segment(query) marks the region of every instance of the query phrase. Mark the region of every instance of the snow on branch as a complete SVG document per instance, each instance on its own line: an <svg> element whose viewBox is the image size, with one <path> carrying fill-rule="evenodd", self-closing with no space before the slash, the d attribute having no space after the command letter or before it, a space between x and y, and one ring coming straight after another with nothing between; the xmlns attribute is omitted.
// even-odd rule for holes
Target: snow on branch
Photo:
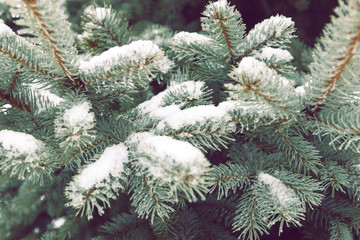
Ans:
<svg viewBox="0 0 360 240"><path fill-rule="evenodd" d="M95 122L95 114L92 112L90 112L91 108L91 104L87 101L79 101L78 103L75 99L76 103L70 102L64 102L60 107L62 110L59 114L55 119L55 137L65 140L59 145L67 149L73 146L75 146L81 150L81 146L85 146L89 139L93 137Z"/></svg>
<svg viewBox="0 0 360 240"><path fill-rule="evenodd" d="M19 179L23 180L25 179L30 180L35 183L39 182L42 183L44 175L48 175L52 173L54 169L58 167L58 164L51 154L51 149L47 148L44 143L33 136L22 132L18 132L10 130L0 130L0 170L3 175L7 174L10 176L15 176Z"/></svg>
<svg viewBox="0 0 360 240"><path fill-rule="evenodd" d="M268 174L261 172L258 176L258 181L259 181L269 186L270 192L271 197L278 203L280 208L282 212L294 205L299 203L299 199L296 194L292 189L285 186L282 181Z"/></svg>
<svg viewBox="0 0 360 240"><path fill-rule="evenodd" d="M201 151L190 144L190 143L174 139L167 136L157 136L147 132L139 133L131 135L127 141L128 145L134 146L139 157L135 159L138 166L146 170L152 175L150 176L163 184L167 184L172 183L171 186L175 186L182 183L185 183L190 186L196 186L204 181L204 174L208 171L209 163Z"/></svg>
<svg viewBox="0 0 360 240"><path fill-rule="evenodd" d="M262 51L255 56L261 59L268 60L274 59L276 62L281 61L288 62L292 60L293 60L293 56L291 55L289 51L278 48L266 47L265 47L260 50Z"/></svg>
<svg viewBox="0 0 360 240"><path fill-rule="evenodd" d="M121 177L121 173L123 172L124 168L123 163L128 162L128 154L127 149L124 144L117 144L119 145L114 145L110 147L106 148L97 161L86 166L80 173L80 174L75 177L75 181L77 185L86 190L88 190L100 183L102 181L110 176L117 178Z"/></svg>
<svg viewBox="0 0 360 240"><path fill-rule="evenodd" d="M184 32L177 33L172 39L173 42L176 43L185 43L186 45L195 44L206 44L210 43L211 39L208 37L204 35L197 33L193 32L195 33L186 32L182 31Z"/></svg>
<svg viewBox="0 0 360 240"><path fill-rule="evenodd" d="M100 215L104 214L104 207L97 202L102 202L109 205L109 198L115 199L119 191L123 186L121 182L122 176L124 172L124 165L128 160L128 152L126 146L122 143L119 144L107 147L95 162L89 164L76 175L66 188L65 192L70 200L67 204L79 209L80 214L86 213L88 219L92 219L94 206L96 206Z"/></svg>
<svg viewBox="0 0 360 240"><path fill-rule="evenodd" d="M181 128L185 126L198 124L199 125L204 125L207 121L218 122L223 122L230 121L231 119L226 110L222 108L211 105L202 105L200 106L196 106L186 109L177 112L165 118L158 124L157 129L162 130L166 126L170 127L175 130L179 130Z"/></svg>
<svg viewBox="0 0 360 240"><path fill-rule="evenodd" d="M118 46L113 47L108 50L97 56L92 57L89 61L79 61L79 67L80 71L86 74L89 73L96 73L96 69L101 69L106 72L110 72L115 67L122 64L127 63L133 63L136 65L146 65L149 60L153 58L160 60L163 58L163 53L156 44L151 41L143 40L138 40L126 45L120 47Z"/></svg>
<svg viewBox="0 0 360 240"><path fill-rule="evenodd" d="M137 108L144 114L148 113L152 113L161 108L166 106L167 98L171 98L171 96L177 95L176 93L180 92L182 98L186 98L183 100L191 101L195 100L200 99L204 92L204 86L205 86L204 82L187 81L182 83L173 85L169 87L164 91L161 92L150 99L142 103ZM174 103L180 103L172 101Z"/></svg>
<svg viewBox="0 0 360 240"><path fill-rule="evenodd" d="M10 158L14 157L18 157L23 154L27 156L25 160L26 161L33 161L34 155L36 150L42 147L44 147L44 143L42 141L38 140L34 137L32 135L20 132L16 132L11 130L1 130L0 133L0 142L2 146L6 151L6 157Z"/></svg>
<svg viewBox="0 0 360 240"><path fill-rule="evenodd" d="M264 62L258 60L253 57L244 57L239 64L239 66L228 75L240 84L235 85L231 83L225 84L225 85L229 90L230 99L238 100L253 99L277 107L277 108L293 110L297 111L302 108L302 104L299 100L294 88L288 79L278 74L267 66Z"/></svg>
<svg viewBox="0 0 360 240"><path fill-rule="evenodd" d="M16 35L11 28L6 25L7 24L1 23L0 24L0 35L8 35L6 36L12 35Z"/></svg>

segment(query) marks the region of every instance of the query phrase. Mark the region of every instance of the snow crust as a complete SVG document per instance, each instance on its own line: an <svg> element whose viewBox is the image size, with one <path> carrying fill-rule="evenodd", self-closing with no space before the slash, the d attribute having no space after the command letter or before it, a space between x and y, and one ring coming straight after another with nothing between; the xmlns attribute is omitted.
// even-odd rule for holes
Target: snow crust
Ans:
<svg viewBox="0 0 360 240"><path fill-rule="evenodd" d="M189 100L198 99L200 98L203 93L202 89L204 85L204 82L187 81L179 84L176 84L169 87L165 90L152 97L151 99L144 102L139 105L138 108L144 114L148 113L153 112L163 106L164 102L164 97L167 95L171 92L176 92L181 90L187 94Z"/></svg>
<svg viewBox="0 0 360 240"><path fill-rule="evenodd" d="M0 133L0 142L3 148L6 150L11 151L7 153L8 158L9 157L14 157L18 156L22 154L30 155L35 153L36 150L44 146L44 144L42 141L38 140L33 136L32 135L21 132L17 132L10 130L1 130Z"/></svg>
<svg viewBox="0 0 360 240"><path fill-rule="evenodd" d="M134 62L144 61L144 59L147 59L156 55L162 54L162 52L156 44L151 41L145 40L138 40L126 45L120 47L116 46L108 50L97 56L92 57L89 61L79 61L79 67L81 71L86 73L91 71L96 67L100 67L106 71L109 71L113 66L118 65L120 61L136 61Z"/></svg>
<svg viewBox="0 0 360 240"><path fill-rule="evenodd" d="M200 34L193 32L195 33L185 32L184 31L177 33L172 39L173 42L183 42L187 44L187 45L194 44L208 44L211 40L210 38L204 35Z"/></svg>
<svg viewBox="0 0 360 240"><path fill-rule="evenodd" d="M77 185L86 190L90 189L103 180L108 178L110 175L114 177L120 177L122 172L123 172L124 168L123 164L128 161L128 152L126 146L121 143L119 144L115 145L106 148L97 161L88 165L87 167L82 170L80 174L75 177L75 181Z"/></svg>
<svg viewBox="0 0 360 240"><path fill-rule="evenodd" d="M37 83L33 83L31 84L27 84L33 93L37 96L39 96L40 97L36 99L36 104L38 107L38 112L41 112L46 110L48 108L45 108L43 100L40 98L42 97L49 100L53 105L54 106L56 106L60 104L64 99L52 93L47 89L50 87L45 87L41 84Z"/></svg>
<svg viewBox="0 0 360 240"><path fill-rule="evenodd" d="M75 105L72 108L65 110L63 117L64 120L67 125L68 126L73 129L73 133L76 133L82 128L88 129L92 127L95 117L94 113L90 112L91 107L89 102L82 102L81 104Z"/></svg>
<svg viewBox="0 0 360 240"><path fill-rule="evenodd" d="M272 58L276 61L285 61L287 62L293 60L293 56L291 55L289 51L277 48L267 47L265 47L261 49L261 53L260 53L256 56L262 59L269 60Z"/></svg>
<svg viewBox="0 0 360 240"><path fill-rule="evenodd" d="M287 208L295 203L296 203L300 202L293 190L287 187L278 179L268 174L264 173L261 172L258 176L258 180L263 183L269 186L270 188L270 194L271 194L273 198L275 198L282 207Z"/></svg>
<svg viewBox="0 0 360 240"><path fill-rule="evenodd" d="M178 181L184 181L186 176L192 176L193 184L197 184L196 179L203 175L207 170L209 163L201 151L189 143L171 138L167 136L157 136L145 131L144 133L136 133L130 136L127 142L130 144L135 144L138 152L144 153L151 158L145 157L138 157L139 165L147 169L154 177L166 182L173 180Z"/></svg>
<svg viewBox="0 0 360 240"><path fill-rule="evenodd" d="M206 122L210 121L217 122L221 122L226 121L231 119L226 110L227 109L217 107L212 105L202 105L200 106L196 106L179 111L165 118L157 125L156 129L162 130L166 126L170 126L172 129L177 130L187 125L193 125L197 124L202 125Z"/></svg>

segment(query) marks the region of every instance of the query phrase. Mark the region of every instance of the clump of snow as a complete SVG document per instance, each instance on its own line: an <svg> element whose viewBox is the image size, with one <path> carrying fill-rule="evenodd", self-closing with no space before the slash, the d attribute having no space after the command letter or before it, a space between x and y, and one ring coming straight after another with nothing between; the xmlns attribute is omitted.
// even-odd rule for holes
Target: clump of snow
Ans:
<svg viewBox="0 0 360 240"><path fill-rule="evenodd" d="M65 110L63 117L64 122L71 128L73 129L73 133L77 133L81 128L87 129L91 128L95 119L95 117L94 113L90 112L89 112L91 108L90 103L85 101L80 104L76 105L75 105L71 108L67 110Z"/></svg>
<svg viewBox="0 0 360 240"><path fill-rule="evenodd" d="M269 186L271 195L280 205L282 207L285 209L299 202L299 200L295 193L292 189L287 187L278 179L268 174L261 172L258 176L258 181L259 181Z"/></svg>
<svg viewBox="0 0 360 240"><path fill-rule="evenodd" d="M5 149L8 150L13 150L21 152L21 153L30 154L40 147L43 146L43 142L39 140L38 140L31 135L25 133L12 131L13 130L1 130L0 133L0 142Z"/></svg>
<svg viewBox="0 0 360 240"><path fill-rule="evenodd" d="M111 13L111 9L109 8L98 7L94 8L94 6L90 5L84 11L84 13L86 13L95 17L96 20L101 21L108 15Z"/></svg>
<svg viewBox="0 0 360 240"><path fill-rule="evenodd" d="M209 163L202 152L189 143L171 138L167 136L157 136L147 132L142 133L136 133L130 136L127 142L128 144L136 146L136 152L143 154L149 157L138 157L139 165L148 170L152 176L162 181L167 183L171 181L180 182L186 181L187 177L191 175L191 180L188 178L190 184L196 184L207 171L210 164Z"/></svg>
<svg viewBox="0 0 360 240"><path fill-rule="evenodd" d="M15 34L11 28L5 24L4 23L0 23L0 35L15 35Z"/></svg>
<svg viewBox="0 0 360 240"><path fill-rule="evenodd" d="M174 93L180 91L182 91L182 95L188 95L187 99L191 100L195 99L199 99L203 93L202 89L204 85L204 82L203 82L188 81L177 84L175 84L169 87L165 90L152 97L151 99L144 102L139 105L138 108L144 114L152 112L161 107L163 107L164 103L164 98L169 94Z"/></svg>
<svg viewBox="0 0 360 240"><path fill-rule="evenodd" d="M27 157L24 161L33 161L34 159L34 155L36 151L37 150L43 147L44 147L44 143L42 141L38 140L34 137L32 135L21 132L17 132L10 130L1 130L0 133L0 143L3 149L7 150L6 155L6 156L10 158L13 157L17 157L23 154L27 155Z"/></svg>
<svg viewBox="0 0 360 240"><path fill-rule="evenodd" d="M172 39L172 42L176 42L185 43L188 45L193 44L209 44L211 40L210 38L204 35L196 33L184 32L185 31L177 33Z"/></svg>
<svg viewBox="0 0 360 240"><path fill-rule="evenodd" d="M285 61L287 62L293 60L293 56L286 50L281 49L277 48L267 47L265 47L261 49L261 53L260 53L256 55L257 57L262 59L269 60L272 58L276 61Z"/></svg>
<svg viewBox="0 0 360 240"><path fill-rule="evenodd" d="M122 172L123 172L124 168L123 164L128 161L128 152L126 146L121 143L120 144L114 145L110 147L107 147L100 157L96 162L90 164L82 170L80 174L75 177L75 181L77 185L86 190L90 189L103 180L109 177L110 175L114 177L120 177Z"/></svg>
<svg viewBox="0 0 360 240"><path fill-rule="evenodd" d="M295 88L295 92L301 96L304 96L306 92L305 93L305 89L304 86L299 86Z"/></svg>
<svg viewBox="0 0 360 240"><path fill-rule="evenodd" d="M66 219L65 217L63 217L56 219L52 220L51 224L52 228L57 229L59 228L65 223Z"/></svg>
<svg viewBox="0 0 360 240"><path fill-rule="evenodd" d="M64 99L52 93L47 89L50 87L45 87L41 84L37 83L33 83L31 84L27 84L27 85L31 90L37 98L36 99L36 104L38 108L38 112L41 112L46 110L44 103L42 98L48 99L52 104L54 106L56 106L60 104Z"/></svg>
<svg viewBox="0 0 360 240"><path fill-rule="evenodd" d="M135 61L137 62L142 61L146 61L143 59L148 59L153 57L159 55L159 56L163 54L159 47L151 41L145 40L138 40L126 45L120 47L118 46L113 47L108 50L97 56L92 57L89 61L79 61L79 67L81 71L87 73L94 70L97 67L102 67L105 71L109 71L112 67L119 64L119 62L126 61Z"/></svg>
<svg viewBox="0 0 360 240"><path fill-rule="evenodd" d="M179 111L174 114L169 116L165 118L158 124L156 128L161 131L166 126L168 126L175 130L178 130L183 127L188 125L192 125L199 124L201 125L209 121L218 122L222 122L230 120L230 117L225 109L221 108L211 105L203 105L199 106L196 106Z"/></svg>
<svg viewBox="0 0 360 240"><path fill-rule="evenodd" d="M232 72L228 75L235 80L239 81L242 85L246 86L250 84L251 84L250 80L254 81L258 79L262 79L265 76L270 76L274 74L272 70L268 68L264 62L258 60L253 57L244 57L239 64L239 66L232 71ZM241 86L237 86L239 89L243 87ZM247 81L249 82L244 82L245 79L249 80Z"/></svg>

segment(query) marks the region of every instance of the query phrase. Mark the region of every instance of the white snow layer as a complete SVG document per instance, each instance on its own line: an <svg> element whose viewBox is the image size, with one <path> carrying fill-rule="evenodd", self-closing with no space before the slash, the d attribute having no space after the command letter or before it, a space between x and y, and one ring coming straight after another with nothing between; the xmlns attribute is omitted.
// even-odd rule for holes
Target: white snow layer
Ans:
<svg viewBox="0 0 360 240"><path fill-rule="evenodd" d="M78 105L74 105L71 109L65 110L63 118L66 124L72 128L74 133L76 133L82 128L88 129L92 127L95 117L94 113L90 112L91 107L89 102L82 102L82 103Z"/></svg>
<svg viewBox="0 0 360 240"><path fill-rule="evenodd" d="M5 35L15 35L15 34L11 28L5 24L4 23L0 23L0 35L4 34Z"/></svg>
<svg viewBox="0 0 360 240"><path fill-rule="evenodd" d="M176 42L185 43L188 45L193 44L208 44L211 40L210 38L204 35L196 33L184 32L185 31L177 33L172 39L172 42Z"/></svg>
<svg viewBox="0 0 360 240"><path fill-rule="evenodd" d="M190 100L197 99L199 99L203 93L202 89L204 85L204 82L188 81L173 85L169 87L165 90L152 97L152 98L140 104L138 107L141 111L144 114L148 113L153 112L157 109L163 106L164 102L164 97L170 93L171 92L176 92L182 90L185 94L190 96L186 97Z"/></svg>
<svg viewBox="0 0 360 240"><path fill-rule="evenodd" d="M1 130L0 133L0 142L3 148L10 151L15 151L15 153L10 153L9 152L8 157L15 156L20 153L21 154L25 154L29 155L35 153L36 150L45 145L42 141L38 140L34 137L32 135L21 132L17 132L10 130Z"/></svg>
<svg viewBox="0 0 360 240"><path fill-rule="evenodd" d="M261 53L257 54L257 57L262 59L269 60L272 58L276 61L285 61L287 62L293 60L293 56L286 50L281 49L277 48L267 47L265 47L261 49Z"/></svg>
<svg viewBox="0 0 360 240"><path fill-rule="evenodd" d="M31 90L34 94L34 95L38 97L37 99L36 97L36 104L38 108L38 112L41 112L46 110L44 103L42 98L48 99L53 105L54 106L56 106L61 103L60 102L64 101L64 99L52 93L48 90L48 87L45 87L41 84L37 83L33 83L31 84L27 84Z"/></svg>
<svg viewBox="0 0 360 240"><path fill-rule="evenodd" d="M121 61L134 61L139 62L157 55L162 54L162 52L156 44L151 41L145 40L138 40L126 45L120 47L116 46L108 50L97 56L92 57L89 61L79 61L79 66L80 70L86 73L92 70L96 67L102 67L105 71L109 71L113 66L117 65Z"/></svg>
<svg viewBox="0 0 360 240"><path fill-rule="evenodd" d="M268 174L264 173L261 172L258 176L258 180L263 183L269 186L270 190L270 194L272 195L274 199L278 199L277 200L282 207L287 208L295 203L298 203L299 199L298 198L293 190L287 187L278 179Z"/></svg>
<svg viewBox="0 0 360 240"><path fill-rule="evenodd" d="M128 152L126 146L121 143L119 144L115 145L106 148L97 161L88 165L87 167L82 170L80 174L75 177L75 181L77 185L86 190L90 189L103 180L109 177L109 175L116 177L120 177L122 172L123 172L124 168L123 164L128 161Z"/></svg>
<svg viewBox="0 0 360 240"><path fill-rule="evenodd" d="M221 122L230 120L230 117L227 112L225 108L213 106L214 105L203 105L199 106L196 106L179 111L165 118L157 125L157 129L162 130L166 125L171 127L172 129L177 130L187 125L193 125L197 124L201 125L209 121L217 122Z"/></svg>
<svg viewBox="0 0 360 240"><path fill-rule="evenodd" d="M203 175L208 169L209 163L201 151L189 143L171 138L167 136L157 136L145 131L144 133L136 133L130 136L127 142L130 144L135 144L137 148L137 152L142 152L150 157L150 159L146 157L140 158L137 159L142 167L147 168L150 173L156 178L166 182L173 180L178 181L183 181L188 176L193 176L191 184L197 184L196 179Z"/></svg>

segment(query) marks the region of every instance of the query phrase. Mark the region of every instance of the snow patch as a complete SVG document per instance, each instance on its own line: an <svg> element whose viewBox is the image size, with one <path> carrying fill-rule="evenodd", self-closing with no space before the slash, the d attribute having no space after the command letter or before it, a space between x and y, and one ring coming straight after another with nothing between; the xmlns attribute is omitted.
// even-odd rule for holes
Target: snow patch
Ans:
<svg viewBox="0 0 360 240"><path fill-rule="evenodd" d="M54 229L58 229L59 228L65 223L66 219L65 217L63 217L56 219L52 220L51 224Z"/></svg>
<svg viewBox="0 0 360 240"><path fill-rule="evenodd" d="M91 107L89 102L82 102L82 103L78 105L74 105L71 109L65 110L63 118L66 124L72 128L73 128L73 133L76 133L82 128L88 129L92 127L95 117L94 113L90 112Z"/></svg>
<svg viewBox="0 0 360 240"><path fill-rule="evenodd" d="M107 8L100 7L94 8L95 7L91 5L85 9L84 12L85 13L94 16L96 20L101 21L108 15L111 13L111 9Z"/></svg>
<svg viewBox="0 0 360 240"><path fill-rule="evenodd" d="M130 136L127 142L132 145L135 144L137 152L143 153L149 157L138 157L139 165L145 168L155 177L164 182L169 182L173 180L184 182L187 176L191 176L191 184L196 184L198 180L208 169L209 163L201 151L189 143L171 138L167 136L157 136L145 131L144 133L136 133Z"/></svg>
<svg viewBox="0 0 360 240"><path fill-rule="evenodd" d="M270 194L274 197L273 198L277 200L282 207L287 208L295 203L299 203L299 200L294 192L295 191L287 187L278 179L268 174L264 173L261 172L258 176L258 181L259 181L269 186L270 190Z"/></svg>
<svg viewBox="0 0 360 240"><path fill-rule="evenodd" d="M145 64L145 59L147 59L163 53L158 46L151 41L145 40L138 40L126 45L120 47L116 46L108 50L97 56L92 57L89 61L79 61L79 68L82 72L87 73L94 70L96 67L100 67L106 71L109 71L112 67L117 65L123 61L133 61L135 62L144 61Z"/></svg>
<svg viewBox="0 0 360 240"><path fill-rule="evenodd" d="M173 43L174 42L186 43L187 45L194 44L208 44L211 40L210 38L204 35L196 33L184 32L185 31L178 33L172 38Z"/></svg>
<svg viewBox="0 0 360 240"><path fill-rule="evenodd" d="M162 107L152 110L150 116L157 119L163 119L167 117L175 114L182 110L180 108L178 105L169 105L171 106Z"/></svg>
<svg viewBox="0 0 360 240"><path fill-rule="evenodd" d="M121 144L110 146L112 147L107 147L100 157L96 162L90 164L82 170L80 174L75 177L75 181L77 185L86 190L90 189L103 180L109 177L110 175L114 177L120 177L122 172L123 172L124 168L123 164L128 161L128 153L127 149L125 145L121 143Z"/></svg>
<svg viewBox="0 0 360 240"><path fill-rule="evenodd" d="M11 28L5 24L4 23L0 23L0 35L15 35L15 34Z"/></svg>
<svg viewBox="0 0 360 240"><path fill-rule="evenodd" d="M144 114L148 113L153 112L164 105L164 97L170 93L171 92L183 91L185 93L182 95L188 95L187 99L191 100L198 99L200 98L203 93L202 89L204 85L204 82L187 81L179 84L176 84L169 87L165 90L152 97L151 99L144 102L138 105L138 109Z"/></svg>
<svg viewBox="0 0 360 240"><path fill-rule="evenodd" d="M272 16L269 20L269 22L273 22L273 25L276 26L275 32L276 36L277 37L281 36L284 31L285 30L289 28L294 26L294 23L291 18L282 16L283 15L275 15L277 16Z"/></svg>
<svg viewBox="0 0 360 240"><path fill-rule="evenodd" d="M193 125L197 124L202 125L206 122L211 121L216 122L220 122L230 120L230 117L225 109L221 108L211 105L202 105L200 106L196 106L176 112L176 113L165 118L158 124L156 128L160 130L164 129L165 126L169 126L173 129L178 130L183 127L187 125Z"/></svg>
<svg viewBox="0 0 360 240"><path fill-rule="evenodd" d="M281 49L277 48L268 47L264 47L263 49L262 47L261 53L257 54L257 57L262 59L269 60L272 58L276 61L284 61L288 62L292 60L293 60L293 56L286 50Z"/></svg>
<svg viewBox="0 0 360 240"><path fill-rule="evenodd" d="M209 6L212 6L216 8L214 9L225 9L227 6L227 0L219 0L219 1L211 3Z"/></svg>
<svg viewBox="0 0 360 240"><path fill-rule="evenodd" d="M35 153L36 150L44 146L44 144L42 141L38 140L33 136L32 135L21 132L17 132L10 130L1 130L0 133L0 142L3 148L6 150L11 151L7 153L8 158L9 157L14 157L18 156L22 154L30 155Z"/></svg>

